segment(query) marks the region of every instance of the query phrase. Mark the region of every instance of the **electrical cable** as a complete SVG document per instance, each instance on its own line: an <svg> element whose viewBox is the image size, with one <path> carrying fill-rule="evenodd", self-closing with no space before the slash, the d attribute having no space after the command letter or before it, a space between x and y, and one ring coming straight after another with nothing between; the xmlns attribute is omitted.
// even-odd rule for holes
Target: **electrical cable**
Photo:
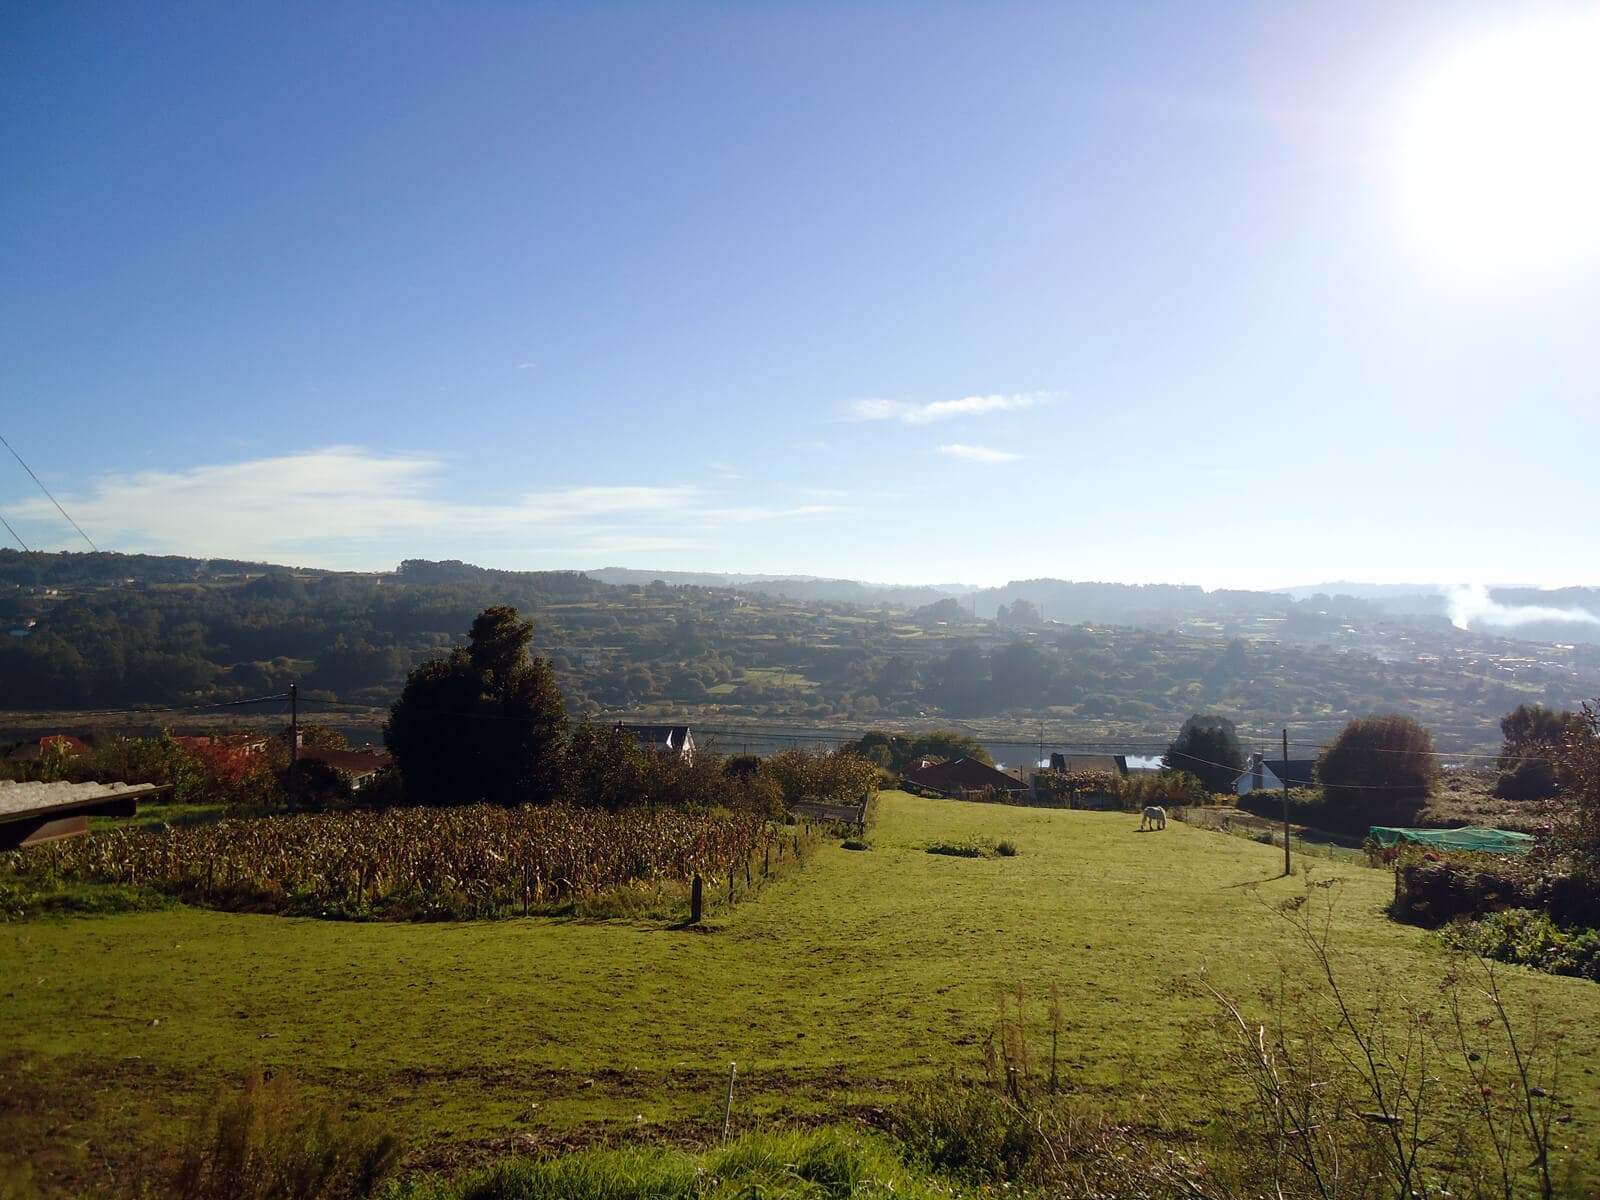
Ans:
<svg viewBox="0 0 1600 1200"><path fill-rule="evenodd" d="M0 444L4 444L61 514L90 546L93 551L100 553L99 548L62 506L9 442L0 434Z"/></svg>
<svg viewBox="0 0 1600 1200"><path fill-rule="evenodd" d="M20 536L4 517L0 514L0 522L21 547L24 552L31 552Z"/></svg>

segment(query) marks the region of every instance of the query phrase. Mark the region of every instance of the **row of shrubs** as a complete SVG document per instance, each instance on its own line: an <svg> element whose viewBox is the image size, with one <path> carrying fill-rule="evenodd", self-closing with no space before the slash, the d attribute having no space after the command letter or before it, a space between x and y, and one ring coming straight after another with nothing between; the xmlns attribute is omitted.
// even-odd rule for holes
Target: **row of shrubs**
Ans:
<svg viewBox="0 0 1600 1200"><path fill-rule="evenodd" d="M1539 860L1475 854L1450 855L1410 848L1395 860L1396 883L1393 916L1408 923L1435 928L1461 918L1473 918L1506 909L1533 909L1547 914L1558 925L1566 927L1600 927L1600 886L1581 876L1548 872Z"/></svg>
<svg viewBox="0 0 1600 1200"><path fill-rule="evenodd" d="M1446 854L1408 846L1394 861L1395 894L1391 912L1396 919L1430 928L1444 927L1444 940L1454 948L1490 959L1528 966L1552 974L1575 976L1600 982L1600 885L1579 875L1550 873L1535 859L1498 857L1485 854Z"/></svg>
<svg viewBox="0 0 1600 1200"><path fill-rule="evenodd" d="M1562 928L1546 913L1526 908L1514 908L1488 914L1476 920L1459 922L1445 929L1445 941L1455 949L1493 959L1527 966L1552 974L1578 977L1600 983L1600 930L1593 928Z"/></svg>

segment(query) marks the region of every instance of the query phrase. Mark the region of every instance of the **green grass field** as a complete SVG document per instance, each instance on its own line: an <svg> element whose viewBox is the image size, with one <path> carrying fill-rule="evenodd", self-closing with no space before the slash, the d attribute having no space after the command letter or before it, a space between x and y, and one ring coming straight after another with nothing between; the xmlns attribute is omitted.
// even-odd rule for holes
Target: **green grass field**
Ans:
<svg viewBox="0 0 1600 1200"><path fill-rule="evenodd" d="M1269 906L1303 891L1304 878L1281 879L1282 850L1173 823L1163 833L1136 834L1137 817L929 801L886 792L868 852L824 843L806 866L695 930L654 923L537 919L451 924L339 923L186 909L0 924L0 1163L10 1154L69 1174L137 1139L169 1135L252 1060L384 1115L433 1161L449 1161L450 1146L534 1146L640 1127L689 1138L719 1127L729 1064L738 1063L735 1123L830 1117L887 1101L909 1081L980 1073L1001 989L1025 989L1035 1055L1049 1054L1043 997L1057 983L1066 1009L1060 1066L1064 1086L1109 1108L1195 1127L1226 1112L1230 1102L1202 1028L1216 1006L1194 986L1200 975L1247 1006L1310 965L1288 926ZM1433 936L1383 918L1392 878L1363 866L1308 859L1311 880L1337 879L1331 931L1344 983L1363 997L1432 996L1447 960ZM1503 984L1514 1019L1558 1030L1564 1038L1562 1090L1572 1103L1561 1137L1577 1158L1600 1162L1600 987L1504 967ZM930 842L1009 839L1017 857L966 858L926 853Z"/></svg>

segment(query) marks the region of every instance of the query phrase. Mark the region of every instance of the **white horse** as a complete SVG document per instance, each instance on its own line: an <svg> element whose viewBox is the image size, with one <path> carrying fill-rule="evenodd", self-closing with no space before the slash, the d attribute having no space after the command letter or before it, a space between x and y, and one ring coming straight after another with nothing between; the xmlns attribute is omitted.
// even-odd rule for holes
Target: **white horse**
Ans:
<svg viewBox="0 0 1600 1200"><path fill-rule="evenodd" d="M1140 831L1162 829L1166 827L1167 817L1165 809L1159 806L1146 806L1143 811L1143 818L1141 822Z"/></svg>

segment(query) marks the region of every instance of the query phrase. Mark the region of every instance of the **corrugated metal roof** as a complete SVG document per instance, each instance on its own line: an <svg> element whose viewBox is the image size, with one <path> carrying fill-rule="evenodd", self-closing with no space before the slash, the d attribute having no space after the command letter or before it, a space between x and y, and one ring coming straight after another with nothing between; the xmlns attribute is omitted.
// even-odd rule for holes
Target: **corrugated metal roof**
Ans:
<svg viewBox="0 0 1600 1200"><path fill-rule="evenodd" d="M138 799L165 790L158 785L117 783L22 782L0 781L0 822L8 822L50 813L57 810L117 799Z"/></svg>

